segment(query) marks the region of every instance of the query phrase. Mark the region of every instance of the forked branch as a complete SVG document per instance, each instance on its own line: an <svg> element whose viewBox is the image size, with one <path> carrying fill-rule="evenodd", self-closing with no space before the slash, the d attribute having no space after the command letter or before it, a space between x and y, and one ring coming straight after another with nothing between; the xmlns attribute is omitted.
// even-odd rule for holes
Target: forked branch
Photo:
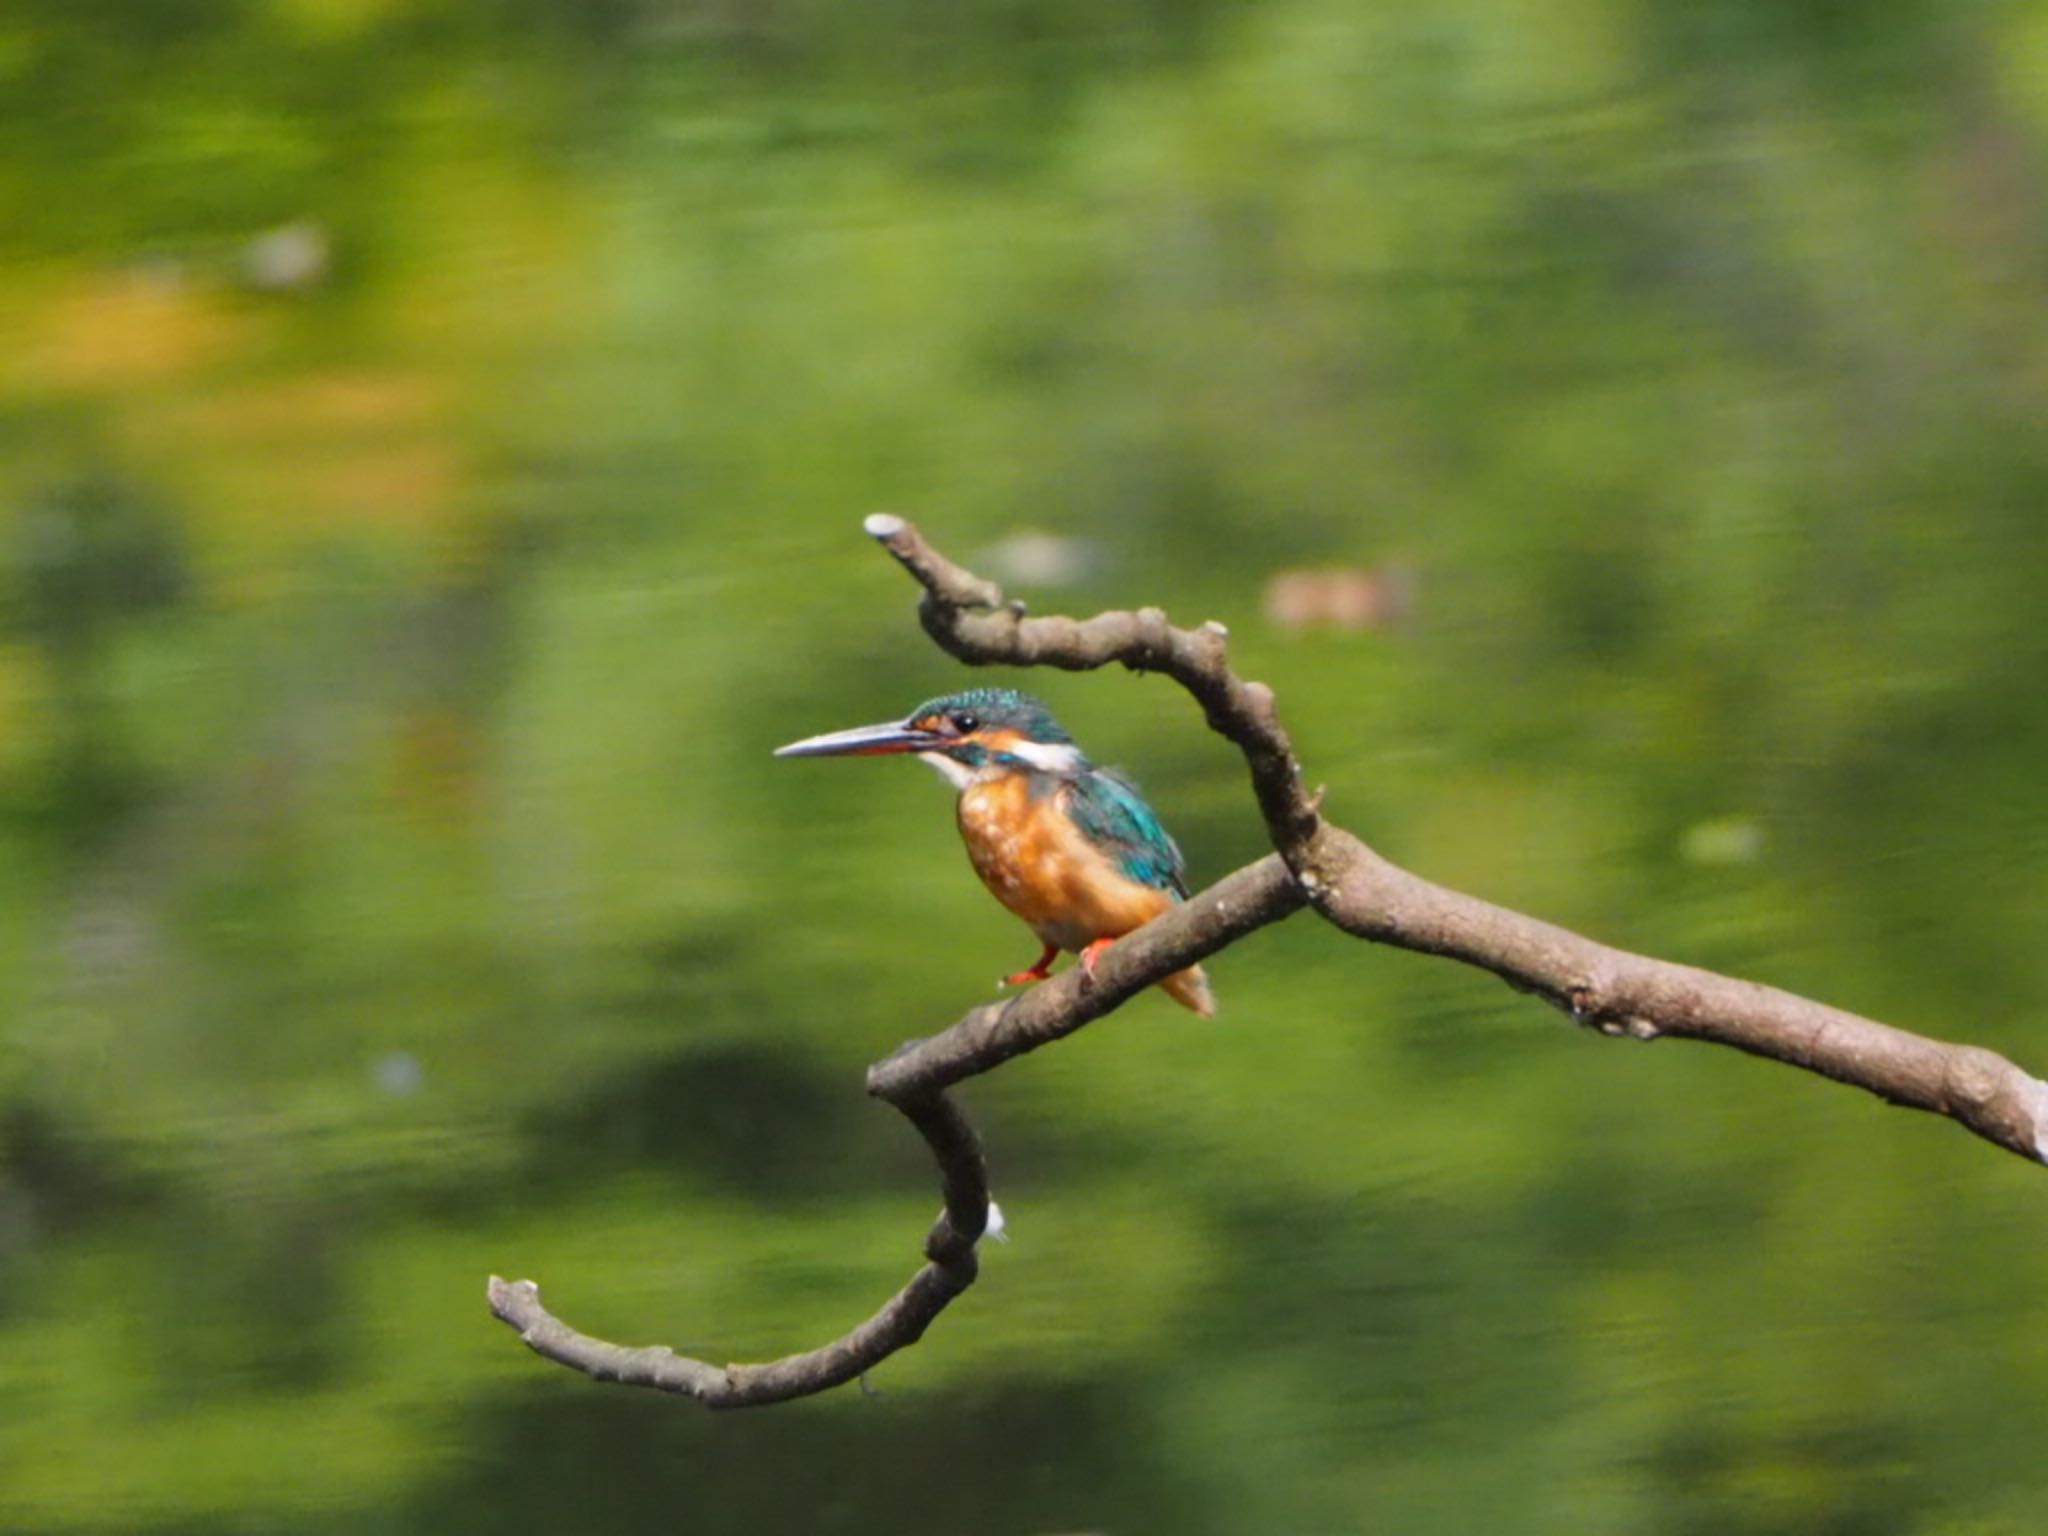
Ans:
<svg viewBox="0 0 2048 1536"><path fill-rule="evenodd" d="M1078 1030L1174 972L1307 905L1353 936L1461 961L1490 972L1605 1034L1650 1039L1663 1035L1721 1043L1862 1088L1889 1102L1946 1115L1983 1138L2033 1161L2048 1161L2048 1085L1990 1050L1928 1038L1769 987L1620 950L1424 880L1384 860L1353 834L1327 821L1306 788L1270 690L1231 671L1223 626L1178 629L1157 609L1105 612L1087 620L1028 616L995 585L946 559L904 519L876 514L864 526L923 586L919 618L939 646L967 664L1047 665L1081 671L1113 663L1172 676L1203 706L1210 726L1241 748L1275 854L1246 866L1112 946L1090 976L1075 968L1014 998L973 1009L936 1037L913 1042L868 1070L868 1092L903 1111L924 1137L940 1170L946 1205L926 1240L924 1267L872 1317L830 1345L765 1364L716 1366L656 1346L629 1348L580 1334L545 1311L533 1283L490 1280L490 1305L536 1352L598 1378L682 1393L714 1408L760 1405L815 1393L851 1380L920 1337L939 1312L973 1282L990 1205L979 1140L945 1088Z"/></svg>

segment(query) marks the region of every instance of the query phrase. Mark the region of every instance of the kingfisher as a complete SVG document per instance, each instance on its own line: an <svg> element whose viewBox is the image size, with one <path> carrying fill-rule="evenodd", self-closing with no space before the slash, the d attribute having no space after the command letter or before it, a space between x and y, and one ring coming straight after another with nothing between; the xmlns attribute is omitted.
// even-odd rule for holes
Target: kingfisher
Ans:
<svg viewBox="0 0 2048 1536"><path fill-rule="evenodd" d="M902 719L809 737L776 749L776 757L912 754L936 769L957 792L957 821L973 867L992 894L1035 932L1044 949L1034 965L1002 978L1006 986L1044 981L1060 951L1076 952L1090 973L1102 949L1188 896L1183 855L1131 779L1092 763L1041 701L1011 688L978 688L931 698ZM1205 1017L1214 1013L1213 994L1199 965L1164 978L1158 985L1182 1005Z"/></svg>

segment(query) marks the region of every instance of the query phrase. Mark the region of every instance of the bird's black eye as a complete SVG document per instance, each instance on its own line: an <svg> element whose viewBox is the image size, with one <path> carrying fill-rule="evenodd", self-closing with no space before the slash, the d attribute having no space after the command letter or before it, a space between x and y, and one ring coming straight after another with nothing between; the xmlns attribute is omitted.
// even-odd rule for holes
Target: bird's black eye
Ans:
<svg viewBox="0 0 2048 1536"><path fill-rule="evenodd" d="M950 718L953 725L960 735L970 734L977 729L979 722L976 716L967 712L954 713Z"/></svg>

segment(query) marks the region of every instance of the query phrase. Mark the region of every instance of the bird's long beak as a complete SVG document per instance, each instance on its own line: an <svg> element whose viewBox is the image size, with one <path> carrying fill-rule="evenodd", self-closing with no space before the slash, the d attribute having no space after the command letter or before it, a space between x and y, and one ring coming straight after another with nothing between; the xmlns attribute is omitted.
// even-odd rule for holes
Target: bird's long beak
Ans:
<svg viewBox="0 0 2048 1536"><path fill-rule="evenodd" d="M872 755L914 752L929 748L943 739L935 733L918 729L905 722L887 722L809 737L778 748L773 755L780 758L840 755Z"/></svg>

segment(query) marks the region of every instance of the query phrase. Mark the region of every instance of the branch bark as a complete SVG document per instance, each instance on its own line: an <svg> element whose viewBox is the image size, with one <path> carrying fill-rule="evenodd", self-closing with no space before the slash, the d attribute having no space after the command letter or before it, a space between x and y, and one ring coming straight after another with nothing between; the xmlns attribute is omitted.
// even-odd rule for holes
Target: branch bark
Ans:
<svg viewBox="0 0 2048 1536"><path fill-rule="evenodd" d="M715 1366L658 1346L626 1347L581 1334L543 1309L535 1284L490 1278L490 1307L539 1354L597 1378L687 1395L714 1409L761 1405L816 1393L851 1380L915 1340L977 1276L976 1248L991 1212L980 1141L946 1088L1079 1030L1158 981L1306 905L1352 936L1447 958L1488 971L1604 1034L1648 1040L1662 1035L1718 1043L1859 1087L1891 1103L1938 1113L2029 1161L2048 1161L2048 1086L1995 1052L1913 1033L1763 985L1612 948L1570 931L1434 884L1396 866L1320 814L1320 795L1309 794L1270 689L1231 670L1223 625L1178 629L1157 609L1106 612L1089 619L1030 617L996 585L947 560L906 520L878 513L864 527L921 584L920 621L937 644L963 662L1089 670L1113 663L1173 677L1202 705L1211 727L1240 747L1275 854L1244 867L1110 947L1090 976L1077 967L1014 998L971 1010L938 1036L912 1042L868 1070L868 1092L904 1112L923 1136L939 1168L946 1204L926 1239L924 1267L872 1317L829 1345L764 1364Z"/></svg>

